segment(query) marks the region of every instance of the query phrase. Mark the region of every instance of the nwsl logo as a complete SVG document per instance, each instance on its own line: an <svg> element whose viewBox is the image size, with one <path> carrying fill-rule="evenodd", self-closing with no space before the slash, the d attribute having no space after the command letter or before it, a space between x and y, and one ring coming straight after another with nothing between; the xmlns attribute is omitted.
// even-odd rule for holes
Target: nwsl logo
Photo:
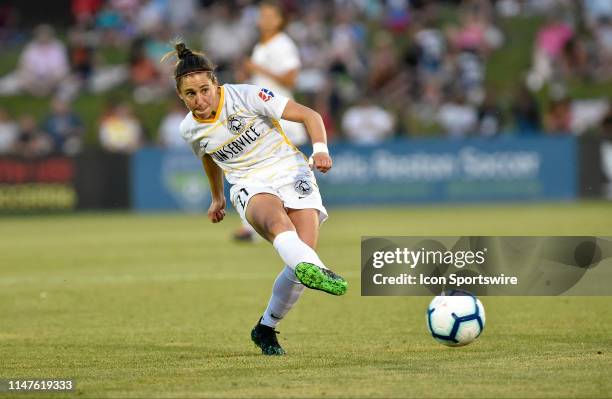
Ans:
<svg viewBox="0 0 612 399"><path fill-rule="evenodd" d="M265 88L262 88L259 93L258 96L265 102L269 101L270 99L274 97L274 96L273 92Z"/></svg>

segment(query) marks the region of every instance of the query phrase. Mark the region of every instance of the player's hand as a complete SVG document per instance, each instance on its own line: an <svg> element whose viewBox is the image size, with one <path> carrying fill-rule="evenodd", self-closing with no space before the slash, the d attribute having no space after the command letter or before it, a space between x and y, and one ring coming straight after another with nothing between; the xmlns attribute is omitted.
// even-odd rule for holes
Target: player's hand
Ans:
<svg viewBox="0 0 612 399"><path fill-rule="evenodd" d="M315 168L321 172L325 173L331 169L332 165L332 160L329 154L324 152L319 152L314 154L310 157L309 162L311 168Z"/></svg>
<svg viewBox="0 0 612 399"><path fill-rule="evenodd" d="M220 222L224 219L225 213L226 201L224 197L220 199L213 199L213 200L208 210L208 218L212 223L216 223Z"/></svg>

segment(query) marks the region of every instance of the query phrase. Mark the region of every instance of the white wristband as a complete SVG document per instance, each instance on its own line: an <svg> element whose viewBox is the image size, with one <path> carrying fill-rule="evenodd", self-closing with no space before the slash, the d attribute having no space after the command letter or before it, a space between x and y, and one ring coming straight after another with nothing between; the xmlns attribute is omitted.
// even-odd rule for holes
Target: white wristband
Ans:
<svg viewBox="0 0 612 399"><path fill-rule="evenodd" d="M326 144L322 142L317 142L313 143L313 149L312 154L320 153L324 153L329 154L328 148Z"/></svg>

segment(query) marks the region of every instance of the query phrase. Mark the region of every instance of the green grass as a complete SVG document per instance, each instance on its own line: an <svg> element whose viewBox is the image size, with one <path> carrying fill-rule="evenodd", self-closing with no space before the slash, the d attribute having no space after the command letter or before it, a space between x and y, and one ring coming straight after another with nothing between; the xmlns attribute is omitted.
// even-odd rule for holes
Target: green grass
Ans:
<svg viewBox="0 0 612 399"><path fill-rule="evenodd" d="M604 203L558 205L439 207L334 210L322 230L320 256L350 282L348 294L340 298L309 290L280 326L280 340L289 355L281 358L263 357L249 340L250 330L266 306L273 280L282 265L269 244L235 245L227 239L238 221L234 214L219 226L208 223L204 215L163 214L159 215L87 214L3 218L0 224L0 378L71 377L77 380L76 394L52 394L56 397L386 397L612 397L612 324L611 299L606 297L482 297L487 313L487 327L476 343L460 349L444 348L427 335L424 313L429 297L361 297L359 287L360 235L611 235L612 205ZM13 394L14 398L37 397L41 395Z"/></svg>

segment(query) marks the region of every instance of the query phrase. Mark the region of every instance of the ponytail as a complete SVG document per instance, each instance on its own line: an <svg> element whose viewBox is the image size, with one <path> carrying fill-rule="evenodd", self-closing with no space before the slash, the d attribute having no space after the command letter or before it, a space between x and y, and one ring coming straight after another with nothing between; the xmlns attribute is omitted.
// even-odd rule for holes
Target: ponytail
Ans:
<svg viewBox="0 0 612 399"><path fill-rule="evenodd" d="M174 50L169 52L162 57L162 62L172 57L176 57L178 61L176 62L174 70L174 76L177 88L180 88L181 79L185 76L194 73L206 73L214 84L217 84L218 82L215 72L216 67L208 57L203 53L199 52L195 52L188 48L182 41L179 41L174 44Z"/></svg>

